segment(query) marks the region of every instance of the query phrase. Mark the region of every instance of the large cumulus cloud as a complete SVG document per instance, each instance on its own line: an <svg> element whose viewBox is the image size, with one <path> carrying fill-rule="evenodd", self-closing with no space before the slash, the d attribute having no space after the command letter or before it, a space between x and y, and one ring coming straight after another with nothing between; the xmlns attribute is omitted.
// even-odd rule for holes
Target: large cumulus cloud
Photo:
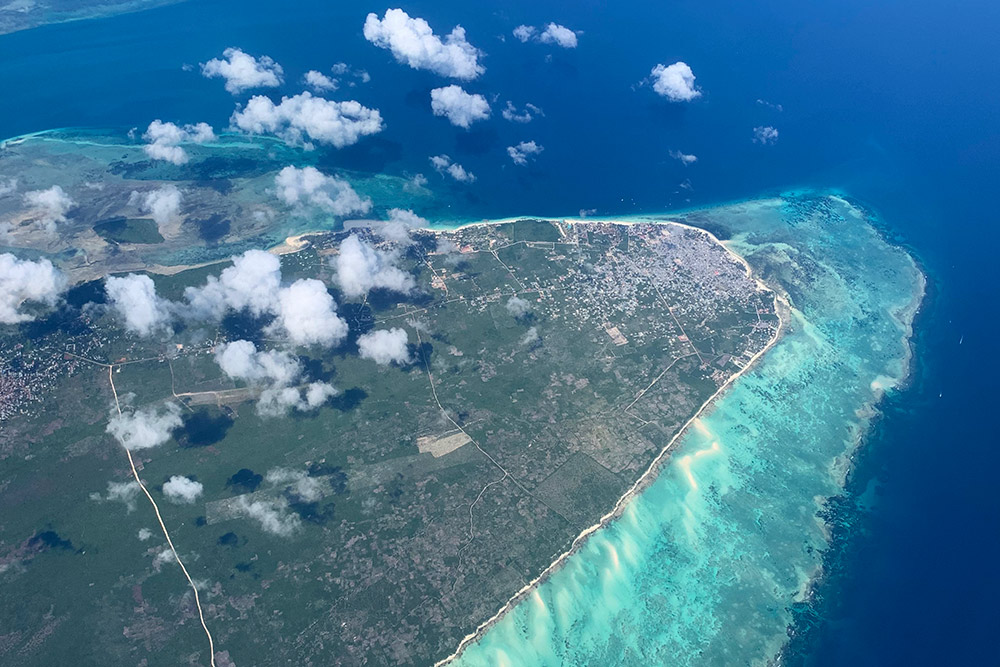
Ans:
<svg viewBox="0 0 1000 667"><path fill-rule="evenodd" d="M170 302L157 296L153 280L148 275L130 274L122 277L109 276L105 283L105 289L112 310L124 323L127 330L143 336L149 336L159 332L170 333L170 323L172 315Z"/></svg>
<svg viewBox="0 0 1000 667"><path fill-rule="evenodd" d="M656 65L651 72L652 85L655 92L673 102L682 102L691 101L701 96L701 91L697 89L694 82L696 78L690 66L682 61L678 61L668 66L661 64Z"/></svg>
<svg viewBox="0 0 1000 667"><path fill-rule="evenodd" d="M224 50L222 59L214 58L201 65L202 74L206 77L213 78L219 77L225 79L225 89L235 95L252 88L279 86L283 81L283 70L281 66L268 56L263 56L258 59L237 48L231 47Z"/></svg>
<svg viewBox="0 0 1000 667"><path fill-rule="evenodd" d="M336 279L339 287L348 298L357 298L365 295L374 288L383 288L407 295L415 289L415 279L396 265L397 257L394 253L377 249L355 235L351 235L340 244L339 253L330 261L336 272Z"/></svg>
<svg viewBox="0 0 1000 667"><path fill-rule="evenodd" d="M283 97L278 105L264 95L253 96L243 108L234 112L230 120L233 129L249 134L271 134L283 139L288 145L301 145L307 148L315 147L313 142L340 148L357 143L364 136L376 134L382 130L383 124L380 112L376 109L370 109L353 100L337 102L314 96L307 91L291 97Z"/></svg>
<svg viewBox="0 0 1000 667"><path fill-rule="evenodd" d="M483 95L467 93L461 86L455 85L448 86L431 90L431 107L434 115L446 117L453 125L468 129L474 121L490 118L490 107Z"/></svg>
<svg viewBox="0 0 1000 667"><path fill-rule="evenodd" d="M9 324L32 320L33 316L20 310L24 302L34 302L50 306L54 306L66 285L65 277L46 258L37 261L21 260L9 253L2 253L0 257L0 323Z"/></svg>
<svg viewBox="0 0 1000 667"><path fill-rule="evenodd" d="M457 25L443 40L436 35L424 19L411 17L401 9L388 9L381 21L375 13L368 14L363 29L364 36L368 41L381 48L389 49L398 62L406 64L415 69L424 69L443 76L465 80L471 80L482 74L486 70L478 61L482 53L467 41L464 29Z"/></svg>
<svg viewBox="0 0 1000 667"><path fill-rule="evenodd" d="M292 165L282 169L275 177L275 185L279 199L289 205L298 207L308 204L318 207L336 216L344 216L359 213L366 213L371 209L372 203L370 199L360 196L346 180L324 174L314 167L297 168Z"/></svg>

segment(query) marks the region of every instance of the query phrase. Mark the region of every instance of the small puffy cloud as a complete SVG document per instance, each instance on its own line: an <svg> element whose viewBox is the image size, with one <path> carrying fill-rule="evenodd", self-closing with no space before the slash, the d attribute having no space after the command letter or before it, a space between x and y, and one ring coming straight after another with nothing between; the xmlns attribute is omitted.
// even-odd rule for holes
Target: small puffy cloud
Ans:
<svg viewBox="0 0 1000 667"><path fill-rule="evenodd" d="M319 408L330 398L339 394L339 390L326 382L312 382L303 389L298 387L271 387L261 391L256 410L257 414L263 417L281 417L287 415L292 409L304 412Z"/></svg>
<svg viewBox="0 0 1000 667"><path fill-rule="evenodd" d="M153 535L153 533L150 529L146 528L141 528L138 532L137 536L140 541L146 541L150 539ZM138 487L138 485L135 486Z"/></svg>
<svg viewBox="0 0 1000 667"><path fill-rule="evenodd" d="M548 44L554 44L564 48L575 48L578 44L578 34L572 30L556 23L551 22L540 30L534 26L520 25L513 30L513 36L523 43L530 41Z"/></svg>
<svg viewBox="0 0 1000 667"><path fill-rule="evenodd" d="M512 31L513 36L523 43L525 43L536 37L538 32L535 27L521 24Z"/></svg>
<svg viewBox="0 0 1000 667"><path fill-rule="evenodd" d="M180 208L183 198L181 191L175 185L168 185L145 194L142 200L142 211L149 214L159 227L177 219L180 213Z"/></svg>
<svg viewBox="0 0 1000 667"><path fill-rule="evenodd" d="M460 182L469 183L475 182L476 176L472 173L466 170L462 165L452 162L451 158L447 155L430 156L430 161L432 165L439 173L446 174L455 180Z"/></svg>
<svg viewBox="0 0 1000 667"><path fill-rule="evenodd" d="M356 298L366 295L372 288L381 288L407 294L415 290L415 281L413 277L396 266L396 254L378 250L353 234L340 243L339 253L330 261L336 272L336 281L347 298Z"/></svg>
<svg viewBox="0 0 1000 667"><path fill-rule="evenodd" d="M683 102L693 100L701 96L701 91L694 86L695 76L690 66L683 62L679 61L668 66L659 63L651 70L652 84L655 92L673 102Z"/></svg>
<svg viewBox="0 0 1000 667"><path fill-rule="evenodd" d="M315 97L307 91L291 97L283 97L279 105L262 95L252 97L245 107L234 112L230 120L233 129L249 134L272 134L282 139L289 145L302 145L307 148L313 148L313 142L341 148L357 143L362 137L379 133L383 128L383 122L379 111L364 106L353 100L337 102Z"/></svg>
<svg viewBox="0 0 1000 667"><path fill-rule="evenodd" d="M276 296L279 290L281 281L280 260L276 256L261 250L250 250L232 259L234 265L223 270L219 277L210 276L203 287L187 287L184 294L191 307L190 313L201 319L221 319L228 308L235 310L249 309L251 313L258 316L274 312Z"/></svg>
<svg viewBox="0 0 1000 667"><path fill-rule="evenodd" d="M383 239L407 246L412 242L410 235L411 230L427 228L430 224L427 220L416 214L411 210L395 208L389 210L389 217L386 221L373 225L372 230Z"/></svg>
<svg viewBox="0 0 1000 667"><path fill-rule="evenodd" d="M561 25L554 23L549 23L540 34L538 38L540 42L555 44L564 48L575 48L578 44L577 33Z"/></svg>
<svg viewBox="0 0 1000 667"><path fill-rule="evenodd" d="M529 158L532 158L544 150L543 146L536 144L534 140L526 142L521 142L515 146L508 146L507 151L509 156L516 165L523 166L527 164Z"/></svg>
<svg viewBox="0 0 1000 667"><path fill-rule="evenodd" d="M144 151L151 159L166 161L176 165L181 165L187 162L189 158L187 153L179 144L191 143L200 144L216 139L213 129L207 123L179 126L171 122L163 122L157 119L150 123L143 137L148 143L142 147Z"/></svg>
<svg viewBox="0 0 1000 667"><path fill-rule="evenodd" d="M192 504L203 493L203 484L184 476L174 475L163 485L163 492L167 499L176 504Z"/></svg>
<svg viewBox="0 0 1000 667"><path fill-rule="evenodd" d="M361 358L373 360L380 365L395 363L403 365L411 362L408 346L408 337L406 331L400 328L393 328L386 330L377 330L364 334L358 338L358 345Z"/></svg>
<svg viewBox="0 0 1000 667"><path fill-rule="evenodd" d="M753 139L754 143L758 143L764 145L769 145L775 143L778 139L779 134L776 128L769 126L758 126L753 129Z"/></svg>
<svg viewBox="0 0 1000 667"><path fill-rule="evenodd" d="M236 507L242 515L257 521L265 531L283 537L288 537L295 533L301 526L301 520L298 514L290 511L288 501L283 498L275 500L250 500L245 496L241 496L237 499Z"/></svg>
<svg viewBox="0 0 1000 667"><path fill-rule="evenodd" d="M138 483L133 480L125 482L108 482L106 500L116 502L123 502L129 512L135 509L135 501L140 491L140 487Z"/></svg>
<svg viewBox="0 0 1000 667"><path fill-rule="evenodd" d="M514 106L512 102L508 100L501 116L507 121L519 123L527 123L532 121L535 116L544 116L542 109L533 104L529 103L525 104L524 110L520 110Z"/></svg>
<svg viewBox="0 0 1000 667"><path fill-rule="evenodd" d="M287 204L295 206L307 203L320 208L336 216L343 216L359 213L367 213L371 208L371 200L360 196L346 180L324 174L314 167L297 168L292 165L282 169L275 177L275 184L279 198Z"/></svg>
<svg viewBox="0 0 1000 667"><path fill-rule="evenodd" d="M141 336L148 336L161 332L170 332L171 308L170 302L159 297L156 293L154 282L148 275L129 274L122 277L109 276L105 283L105 288L112 310L124 321L126 329Z"/></svg>
<svg viewBox="0 0 1000 667"><path fill-rule="evenodd" d="M283 81L283 70L281 66L268 56L263 56L258 59L244 52L240 49L231 47L224 50L222 59L215 58L201 65L202 74L208 78L225 78L225 90L235 95L252 88L279 86Z"/></svg>
<svg viewBox="0 0 1000 667"><path fill-rule="evenodd" d="M310 70L304 76L304 83L315 91L320 93L338 90L339 84L337 80L316 70Z"/></svg>
<svg viewBox="0 0 1000 667"><path fill-rule="evenodd" d="M24 203L32 208L39 221L46 230L51 233L55 231L57 223L62 223L67 221L66 215L76 204L59 185L54 185L49 188L41 190L27 191L23 196Z"/></svg>
<svg viewBox="0 0 1000 667"><path fill-rule="evenodd" d="M306 471L279 467L273 468L267 472L265 478L268 482L277 486L284 486L287 491L297 496L302 502L314 502L320 500L324 494L324 481L318 478L310 477Z"/></svg>
<svg viewBox="0 0 1000 667"><path fill-rule="evenodd" d="M451 254L459 251L458 245L453 240L439 235L436 245L436 252L440 254Z"/></svg>
<svg viewBox="0 0 1000 667"><path fill-rule="evenodd" d="M453 125L468 129L474 121L487 119L490 114L490 106L482 95L469 93L456 84L448 86L431 90L431 107L434 115L446 117Z"/></svg>
<svg viewBox="0 0 1000 667"><path fill-rule="evenodd" d="M403 187L404 191L411 193L422 193L426 192L425 186L428 184L428 179L422 174L417 173L410 180L405 183Z"/></svg>
<svg viewBox="0 0 1000 667"><path fill-rule="evenodd" d="M519 345L525 347L530 347L541 339L536 326L531 326L519 340Z"/></svg>
<svg viewBox="0 0 1000 667"><path fill-rule="evenodd" d="M152 406L132 411L126 411L113 416L105 430L112 435L126 448L133 451L155 447L168 441L173 430L181 426L180 407L174 403L167 403L160 407Z"/></svg>
<svg viewBox="0 0 1000 667"><path fill-rule="evenodd" d="M287 352L274 350L258 351L252 341L238 340L219 346L216 351L216 360L222 370L231 378L241 380L253 386L263 387L256 408L257 413L263 417L277 417L286 415L290 410L308 411L320 407L331 397L340 392L331 385L323 382L314 382L302 388L293 385L301 374L301 366L296 358Z"/></svg>
<svg viewBox="0 0 1000 667"><path fill-rule="evenodd" d="M675 150L671 150L669 153L670 157L679 161L686 165L692 164L696 162L698 158L692 154L686 154L680 151Z"/></svg>
<svg viewBox="0 0 1000 667"><path fill-rule="evenodd" d="M37 261L21 260L9 253L2 253L0 257L0 324L10 324L33 320L33 316L20 311L21 305L26 302L34 302L54 306L66 285L66 281L62 273L56 269L48 259L42 259Z"/></svg>
<svg viewBox="0 0 1000 667"><path fill-rule="evenodd" d="M258 351L254 343L246 340L237 340L219 345L215 353L216 362L227 376L254 385L269 384L283 386L288 386L296 380L301 370L301 366L296 358L288 352L274 350Z"/></svg>
<svg viewBox="0 0 1000 667"><path fill-rule="evenodd" d="M299 279L287 287L282 288L277 295L277 315L275 321L269 328L270 332L283 330L294 345L314 345L335 346L346 338L348 331L348 324L344 319L336 314L336 305L323 282L315 279Z"/></svg>
<svg viewBox="0 0 1000 667"><path fill-rule="evenodd" d="M15 178L10 178L5 181L0 181L0 198L14 193L18 190L18 180Z"/></svg>
<svg viewBox="0 0 1000 667"><path fill-rule="evenodd" d="M250 250L233 259L233 266L227 268L217 277L209 276L202 287L187 287L184 294L189 306L184 312L195 319L221 319L228 310L240 311L246 309L256 316L274 315L274 319L267 328L270 335L285 335L294 345L309 345L318 344L329 346L337 345L347 336L347 322L336 314L336 304L323 282L315 279L300 279L283 288L279 257L260 250Z"/></svg>
<svg viewBox="0 0 1000 667"><path fill-rule="evenodd" d="M486 69L477 61L483 53L466 41L465 30L458 25L443 40L436 35L424 19L411 17L401 9L388 9L381 21L375 13L368 14L363 29L364 38L379 48L389 49L398 62L406 64L412 68L428 70L443 76L465 80L471 80L482 74Z"/></svg>
<svg viewBox="0 0 1000 667"><path fill-rule="evenodd" d="M515 295L508 300L505 305L507 312L516 318L524 318L531 310L531 306L528 301Z"/></svg>

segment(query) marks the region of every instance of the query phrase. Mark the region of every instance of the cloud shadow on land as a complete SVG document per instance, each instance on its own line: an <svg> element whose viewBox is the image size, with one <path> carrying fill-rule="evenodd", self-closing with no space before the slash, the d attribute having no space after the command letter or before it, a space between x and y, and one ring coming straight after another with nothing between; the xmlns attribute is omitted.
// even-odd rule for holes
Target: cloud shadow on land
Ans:
<svg viewBox="0 0 1000 667"><path fill-rule="evenodd" d="M173 435L182 448L195 448L208 446L222 441L234 421L229 414L206 409L184 415L182 419L182 426L174 430Z"/></svg>

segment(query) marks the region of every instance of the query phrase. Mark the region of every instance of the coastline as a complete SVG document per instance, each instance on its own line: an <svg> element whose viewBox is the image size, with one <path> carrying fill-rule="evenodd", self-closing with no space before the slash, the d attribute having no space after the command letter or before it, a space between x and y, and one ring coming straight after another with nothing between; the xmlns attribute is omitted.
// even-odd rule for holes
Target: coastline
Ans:
<svg viewBox="0 0 1000 667"><path fill-rule="evenodd" d="M740 263L761 289L772 292L775 311L779 318L779 326L767 344L753 356L743 368L729 377L678 430L661 450L643 473L616 502L612 509L601 517L598 522L581 531L573 540L569 548L561 554L535 578L519 590L492 616L480 624L473 632L466 635L450 655L434 663L434 667L440 667L457 659L468 646L480 638L584 546L589 537L621 516L628 504L655 480L679 439L731 388L733 384L757 363L781 338L794 310L781 289L765 285L761 279L754 275L747 261L708 230L673 221L644 219L552 218L530 216L481 221L464 224L452 229L430 229L422 230L437 233L445 233L468 227L489 225L508 224L519 220L530 219L551 222L569 222L630 225L639 224L670 224L702 233L721 246L731 258Z"/></svg>

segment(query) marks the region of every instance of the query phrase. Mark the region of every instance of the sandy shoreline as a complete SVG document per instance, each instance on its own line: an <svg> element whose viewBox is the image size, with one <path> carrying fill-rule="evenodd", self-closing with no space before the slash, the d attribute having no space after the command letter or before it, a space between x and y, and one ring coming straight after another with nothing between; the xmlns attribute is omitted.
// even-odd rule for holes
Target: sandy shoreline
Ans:
<svg viewBox="0 0 1000 667"><path fill-rule="evenodd" d="M612 509L596 523L583 530L573 541L568 549L557 557L546 569L512 596L496 613L463 638L453 653L435 663L435 667L444 665L458 658L469 645L477 641L509 612L583 547L589 537L622 515L628 503L654 481L677 442L699 418L705 414L714 404L739 378L756 365L760 358L779 341L789 320L791 307L786 297L776 289L765 285L760 279L754 276L748 262L707 230L677 222L642 218L610 220L606 219L579 219L569 218L518 217L514 218L474 222L450 229L429 229L424 231L444 233L467 227L503 224L526 219L544 220L550 222L613 224L629 225L650 223L655 224L669 224L703 233L724 248L728 255L741 264L761 289L771 291L774 295L775 311L779 318L779 327L767 344L750 359L746 366L728 378L684 424L663 448L646 470L618 500Z"/></svg>

